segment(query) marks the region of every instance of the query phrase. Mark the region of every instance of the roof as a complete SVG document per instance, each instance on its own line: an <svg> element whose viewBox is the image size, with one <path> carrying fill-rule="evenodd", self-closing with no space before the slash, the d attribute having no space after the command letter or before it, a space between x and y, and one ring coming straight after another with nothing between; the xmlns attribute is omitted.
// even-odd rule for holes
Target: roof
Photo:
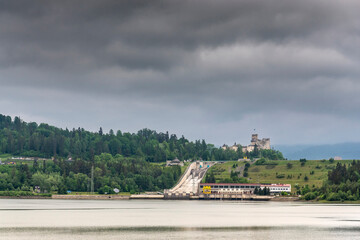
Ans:
<svg viewBox="0 0 360 240"><path fill-rule="evenodd" d="M250 186L273 187L291 187L291 184L266 184L248 183L200 183L201 186Z"/></svg>
<svg viewBox="0 0 360 240"><path fill-rule="evenodd" d="M260 186L260 184L248 183L200 183L200 185L213 186L230 186L228 185L233 186Z"/></svg>
<svg viewBox="0 0 360 240"><path fill-rule="evenodd" d="M261 184L262 187L291 187L291 184Z"/></svg>

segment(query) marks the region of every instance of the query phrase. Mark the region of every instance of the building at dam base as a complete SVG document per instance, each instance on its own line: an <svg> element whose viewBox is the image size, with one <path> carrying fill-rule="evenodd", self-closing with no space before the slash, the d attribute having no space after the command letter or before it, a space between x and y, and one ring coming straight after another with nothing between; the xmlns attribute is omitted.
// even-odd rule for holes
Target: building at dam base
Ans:
<svg viewBox="0 0 360 240"><path fill-rule="evenodd" d="M201 183L208 169L219 162L204 162L198 161L196 162L192 162L187 168L178 182L173 188L164 190L164 199L232 199L265 200L269 200L271 196L258 196L256 190L264 190L265 188L270 195L278 195L284 192L291 193L291 184L271 184L249 183Z"/></svg>
<svg viewBox="0 0 360 240"><path fill-rule="evenodd" d="M291 184L255 184L245 183L247 184L239 183L200 183L199 186L199 193L203 193L208 194L208 193L217 194L254 194L256 188L261 189L268 188L270 192L270 195L276 195L285 192L289 194L291 193Z"/></svg>

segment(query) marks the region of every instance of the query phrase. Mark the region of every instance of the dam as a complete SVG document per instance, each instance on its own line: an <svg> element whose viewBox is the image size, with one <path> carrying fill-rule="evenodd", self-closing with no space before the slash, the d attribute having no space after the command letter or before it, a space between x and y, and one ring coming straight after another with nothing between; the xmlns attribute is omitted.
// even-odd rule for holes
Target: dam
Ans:
<svg viewBox="0 0 360 240"><path fill-rule="evenodd" d="M207 162L197 161L190 164L178 182L173 188L164 190L164 199L196 199L196 196L198 196L200 183L205 175L208 169L217 162Z"/></svg>

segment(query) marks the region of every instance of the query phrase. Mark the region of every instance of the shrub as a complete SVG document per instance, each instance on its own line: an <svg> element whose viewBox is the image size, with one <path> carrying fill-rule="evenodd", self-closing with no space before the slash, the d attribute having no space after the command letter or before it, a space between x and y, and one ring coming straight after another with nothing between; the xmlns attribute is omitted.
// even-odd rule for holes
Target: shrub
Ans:
<svg viewBox="0 0 360 240"><path fill-rule="evenodd" d="M287 163L287 169L291 169L293 166L293 164L291 163Z"/></svg>
<svg viewBox="0 0 360 240"><path fill-rule="evenodd" d="M352 201L356 201L357 200L356 196L352 195L348 195L347 198L348 200Z"/></svg>
<svg viewBox="0 0 360 240"><path fill-rule="evenodd" d="M277 173L276 178L285 178L285 174L278 174Z"/></svg>
<svg viewBox="0 0 360 240"><path fill-rule="evenodd" d="M305 195L310 192L311 192L311 191L308 185L304 185L306 186L302 187L301 191L301 195Z"/></svg>
<svg viewBox="0 0 360 240"><path fill-rule="evenodd" d="M304 199L307 200L312 200L316 198L316 194L313 192L309 192L305 194Z"/></svg>
<svg viewBox="0 0 360 240"><path fill-rule="evenodd" d="M101 194L113 194L114 192L112 188L106 185L98 189L98 193Z"/></svg>
<svg viewBox="0 0 360 240"><path fill-rule="evenodd" d="M275 165L267 165L266 164L265 169L274 169L275 167Z"/></svg>
<svg viewBox="0 0 360 240"><path fill-rule="evenodd" d="M328 201L341 201L341 198L339 194L337 193L330 193L327 198Z"/></svg>
<svg viewBox="0 0 360 240"><path fill-rule="evenodd" d="M252 167L250 170L250 172L260 172L260 169L257 167Z"/></svg>
<svg viewBox="0 0 360 240"><path fill-rule="evenodd" d="M27 196L35 196L50 197L53 195L49 193L48 194L44 193L38 194L33 192L25 191L0 191L0 196L10 196L14 197Z"/></svg>
<svg viewBox="0 0 360 240"><path fill-rule="evenodd" d="M255 165L262 165L267 161L263 158L260 159L255 162Z"/></svg>
<svg viewBox="0 0 360 240"><path fill-rule="evenodd" d="M263 158L260 159L255 162L255 165L270 165L274 166L278 165L278 163L274 161L267 161Z"/></svg>

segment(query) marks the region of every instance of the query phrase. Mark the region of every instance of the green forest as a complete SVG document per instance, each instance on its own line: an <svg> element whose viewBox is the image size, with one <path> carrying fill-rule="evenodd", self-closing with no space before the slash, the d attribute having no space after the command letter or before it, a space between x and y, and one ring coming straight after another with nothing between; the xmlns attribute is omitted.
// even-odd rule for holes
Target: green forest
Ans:
<svg viewBox="0 0 360 240"><path fill-rule="evenodd" d="M323 186L318 188L314 187L311 189L308 185L304 188L298 190L298 193L304 195L304 200L311 200L318 199L316 200L339 201L351 201L360 200L360 162L358 159L357 161L353 160L350 164L345 164L337 163L336 167L332 170L328 172L328 180L324 182Z"/></svg>
<svg viewBox="0 0 360 240"><path fill-rule="evenodd" d="M12 165L4 164L0 166L0 191L32 191L35 186L40 186L41 192L53 192L64 193L68 191L87 192L91 191L91 175L93 171L93 187L95 192L104 193L111 193L113 188L117 188L123 192L130 192L157 191L172 187L182 174L179 166L165 167L165 161L177 158L181 160L236 160L245 156L251 158L262 156L271 159L284 159L280 152L272 150L256 150L245 155L242 151L224 150L202 140L190 141L183 136L178 137L174 134L162 133L147 129L143 129L135 133L123 133L119 129L116 133L112 130L105 134L100 126L99 132L90 132L82 128L62 129L44 123L26 122L17 117L13 119L9 116L0 115L0 154L11 156L33 157L34 161L24 162ZM43 157L49 160L38 160Z"/></svg>
<svg viewBox="0 0 360 240"><path fill-rule="evenodd" d="M5 116L0 114L0 153L5 153L20 156L40 157L49 158L53 157L60 158L78 158L93 161L95 156L104 153L108 153L115 157L118 154L127 157L141 158L149 162L163 162L177 158L181 160L195 159L212 160L236 160L245 156L240 147L238 151L218 149L212 144L208 144L203 140L189 141L183 136L178 138L176 134L162 133L147 129L143 129L135 133L124 133L119 130L115 133L112 129L108 133L104 133L101 127L98 132L91 132L81 128L71 130L58 128L44 123L38 124L34 122L27 123L16 117L12 120L11 116ZM246 155L249 159L261 155L270 159L283 159L282 155L279 151L269 150L264 150L260 151L256 150Z"/></svg>
<svg viewBox="0 0 360 240"><path fill-rule="evenodd" d="M31 164L0 165L0 191L33 191L35 186L39 186L42 192L55 192L63 194L69 190L79 192L91 192L91 172L93 176L94 191L101 193L113 193L113 188L118 188L120 191L133 193L147 191L157 191L170 188L174 185L181 174L181 170L179 166L165 167L147 162L143 159L125 158L120 155L113 156L107 153L104 153L98 156L95 156L94 161L87 161L80 159L69 161L62 159L50 161L35 161Z"/></svg>

